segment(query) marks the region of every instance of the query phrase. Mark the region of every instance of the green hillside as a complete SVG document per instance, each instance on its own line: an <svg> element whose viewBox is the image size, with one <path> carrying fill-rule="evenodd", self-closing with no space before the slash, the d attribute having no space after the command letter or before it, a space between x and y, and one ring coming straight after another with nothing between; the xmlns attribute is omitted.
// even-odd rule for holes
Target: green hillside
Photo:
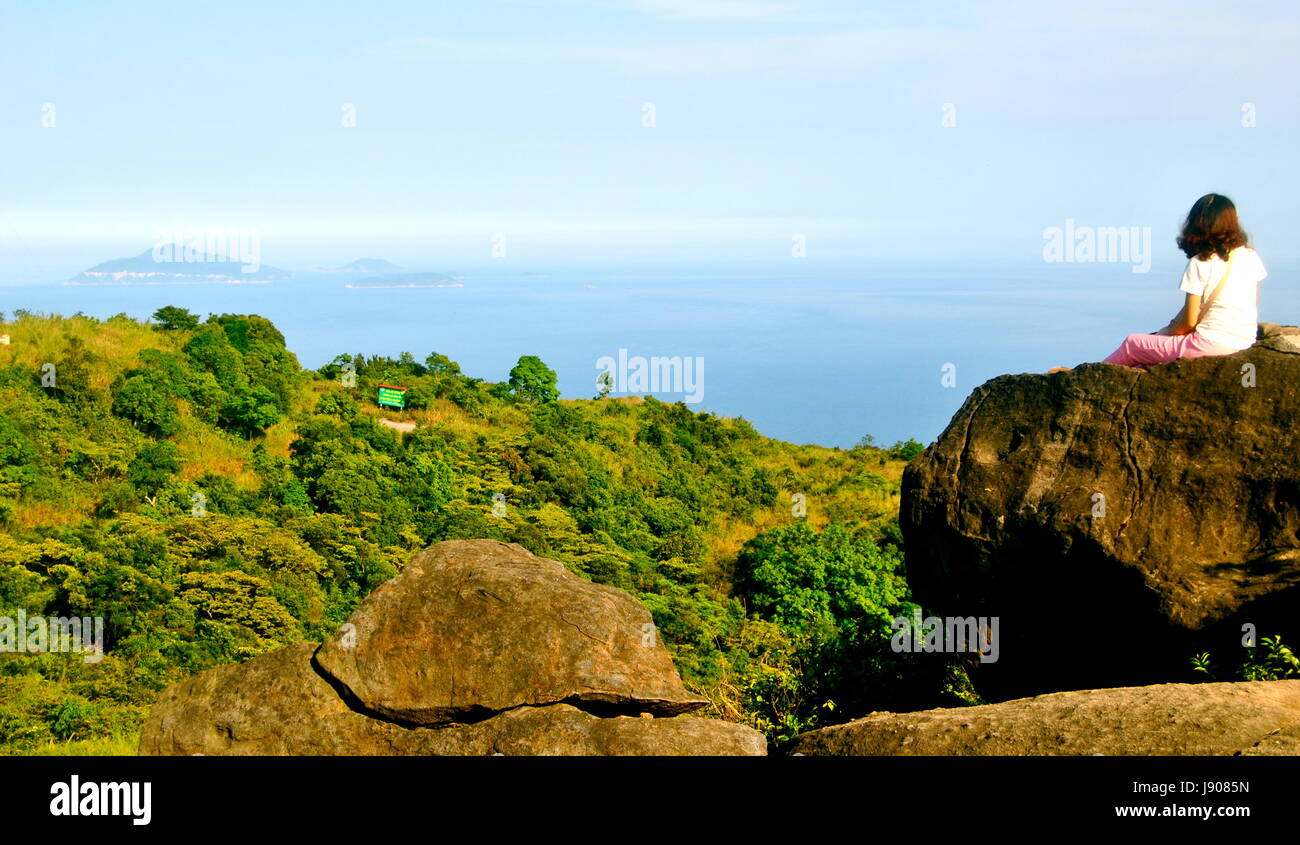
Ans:
<svg viewBox="0 0 1300 845"><path fill-rule="evenodd" d="M253 315L194 316L168 307L151 321L18 314L0 326L0 441L0 616L105 617L107 654L97 663L79 654L0 654L0 753L133 753L139 725L158 689L198 671L332 632L370 590L390 577L419 549L444 539L490 537L518 543L591 579L630 591L648 605L688 684L712 702L712 715L749 723L780 740L809 725L845 720L874 709L935 706L971 698L960 667L891 652L887 619L911 611L896 520L900 474L917 444L847 450L795 445L764 438L745 420L721 418L651 399L553 400L554 375L537 359L522 359L509 381L491 383L468 376L444 356L381 358L342 356L318 371L303 370L271 322ZM373 399L378 383L407 386L407 410L380 409ZM384 423L416 423L405 434Z"/></svg>

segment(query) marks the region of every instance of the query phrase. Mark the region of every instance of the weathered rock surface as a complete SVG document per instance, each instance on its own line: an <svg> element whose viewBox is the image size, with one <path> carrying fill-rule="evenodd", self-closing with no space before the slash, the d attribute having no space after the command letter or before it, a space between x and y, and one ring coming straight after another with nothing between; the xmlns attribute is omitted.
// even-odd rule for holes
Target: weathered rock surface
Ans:
<svg viewBox="0 0 1300 845"><path fill-rule="evenodd" d="M1300 354L1300 327L1294 326L1287 326L1271 323L1260 323L1256 346L1281 352L1295 354Z"/></svg>
<svg viewBox="0 0 1300 845"><path fill-rule="evenodd" d="M583 580L556 562L536 557L520 546L491 541L448 541L421 552L393 579L376 589L337 634L323 644L316 659L325 672L345 686L367 710L412 724L433 724L518 706L562 702L595 702L660 715L683 713L708 704L686 691L645 607L624 591Z"/></svg>
<svg viewBox="0 0 1300 845"><path fill-rule="evenodd" d="M976 683L987 696L997 698L1049 691L1179 680L1195 650L1240 648L1242 623L1295 642L1300 593L1300 328L1262 324L1257 345L1234 355L1173 362L1143 370L1091 363L1062 374L1001 376L975 389L940 438L904 473L900 521L906 542L909 583L926 610L949 616L1000 616L1001 658L977 671Z"/></svg>
<svg viewBox="0 0 1300 845"><path fill-rule="evenodd" d="M1300 755L1300 680L1267 682L1175 684L1056 693L991 705L897 714L879 712L859 720L802 734L792 744L791 752L807 755L934 755L957 756L1008 755Z"/></svg>
<svg viewBox="0 0 1300 845"><path fill-rule="evenodd" d="M429 753L423 738L430 732L411 730L352 711L310 664L316 643L297 643L237 664L209 670L161 692L142 730L139 752L143 755L247 755L416 754Z"/></svg>
<svg viewBox="0 0 1300 845"><path fill-rule="evenodd" d="M643 636L651 617L632 597L611 588L597 588L516 546L489 541L446 542L417 556L399 577L380 587L355 613L347 641L337 636L325 646L300 642L234 665L215 668L161 692L142 730L139 752L144 755L764 755L767 741L757 730L723 721L675 714L703 703L687 694L662 644ZM354 687L392 712L380 711L353 692ZM327 672L321 658L329 654L337 674Z"/></svg>
<svg viewBox="0 0 1300 845"><path fill-rule="evenodd" d="M644 718L625 716L602 718L566 704L541 707L522 707L511 710L484 722L429 731L446 735L438 754L532 756L761 756L766 754L766 738L756 731L738 724L691 716Z"/></svg>
<svg viewBox="0 0 1300 845"><path fill-rule="evenodd" d="M252 659L243 664L219 667L166 690L159 697L141 735L141 755L510 755L765 755L766 741L762 734L740 725L689 716L667 718L601 717L566 704L512 709L483 721L437 727L406 727L351 710L310 663L316 644L300 643Z"/></svg>

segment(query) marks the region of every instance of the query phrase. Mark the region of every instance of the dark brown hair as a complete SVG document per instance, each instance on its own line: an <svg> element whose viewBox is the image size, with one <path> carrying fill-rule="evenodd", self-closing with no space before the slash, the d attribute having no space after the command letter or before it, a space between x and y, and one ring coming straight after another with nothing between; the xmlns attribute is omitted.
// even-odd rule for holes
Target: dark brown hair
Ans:
<svg viewBox="0 0 1300 845"><path fill-rule="evenodd" d="M1227 196L1211 193L1198 199L1189 212L1176 243L1188 258L1208 259L1216 254L1226 260L1232 250L1248 243L1247 233L1241 228L1235 206Z"/></svg>

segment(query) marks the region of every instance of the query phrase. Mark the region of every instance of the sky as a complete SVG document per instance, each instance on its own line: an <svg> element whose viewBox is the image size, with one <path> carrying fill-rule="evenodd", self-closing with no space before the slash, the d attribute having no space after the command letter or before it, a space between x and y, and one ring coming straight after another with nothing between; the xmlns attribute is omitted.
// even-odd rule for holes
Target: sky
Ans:
<svg viewBox="0 0 1300 845"><path fill-rule="evenodd" d="M568 0L446 2L6 2L0 38L0 264L30 249L77 246L106 259L140 252L173 225L256 231L267 263L291 266L370 255L432 268L487 264L498 242L513 262L546 264L788 259L799 236L808 259L865 264L1033 259L1042 253L1045 228L1066 225L1151 227L1157 248L1171 254L1177 226L1196 197L1213 190L1233 197L1261 253L1275 262L1297 258L1300 134L1300 5L1293 2L849 3L809 0Z"/></svg>

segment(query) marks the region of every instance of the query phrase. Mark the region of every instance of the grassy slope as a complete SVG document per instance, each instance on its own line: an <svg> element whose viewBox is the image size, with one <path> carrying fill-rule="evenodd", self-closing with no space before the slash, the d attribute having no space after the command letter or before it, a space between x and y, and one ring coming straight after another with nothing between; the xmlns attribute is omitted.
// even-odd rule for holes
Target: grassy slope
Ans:
<svg viewBox="0 0 1300 845"><path fill-rule="evenodd" d="M66 473L18 488L0 540L13 571L23 568L49 578L55 559L81 566L64 550L41 557L32 550L51 540L75 547L83 536L113 536L134 513L95 516L96 504L122 483L122 468L147 440L109 413L113 385L146 348L179 352L188 336L121 318L106 321L28 315L0 326L12 342L0 348L0 370L12 377L0 387L0 411L31 438L47 466L67 465L72 453L82 454L103 472ZM792 494L806 495L808 523L819 528L832 520L846 524L878 523L897 514L899 481L904 464L875 449L841 450L758 438L737 440L735 446L767 474L779 491L774 502L739 515L717 513L703 520L704 557L697 579L708 594L725 601L740 546L759 533L792 520ZM0 706L0 750L24 753L121 753L133 747L132 729L147 710L150 692L140 692L140 678L158 670L110 658L100 667L85 668L53 655L33 657L2 655L0 661L0 688L11 700ZM509 476L499 457L507 449L525 449L531 436L528 408L503 402L472 413L444 397L435 397L424 410L396 412L362 401L362 413L371 417L414 421L447 437L451 452L461 455L455 467L455 509L488 512L490 490L504 489L528 496ZM254 446L260 443L272 456L288 457L299 425L308 419L322 396L341 390L334 380L308 379L293 396L291 412L256 439L242 438L200 420L184 400L177 400L181 430L170 438L179 450L178 486L213 477L228 479L237 491L255 495L263 481L254 467ZM640 398L562 401L598 425L600 434L580 446L623 484L653 488L652 465L637 437L647 406ZM575 520L554 502L541 502L510 516L510 522L527 523L545 536L544 549L569 564L591 549L592 537L577 538ZM37 381L43 363L66 361L77 357L77 388L95 395L98 405L86 412L105 426L89 432L64 405L42 397L27 383ZM73 710L54 740L22 721L42 714L53 725L60 707ZM717 686L699 689L717 703L717 715L738 716ZM399 563L420 545L409 537L383 551ZM364 531L368 514L342 514L345 530ZM177 516L141 505L139 512L162 526ZM96 715L88 716L64 705L74 690Z"/></svg>

